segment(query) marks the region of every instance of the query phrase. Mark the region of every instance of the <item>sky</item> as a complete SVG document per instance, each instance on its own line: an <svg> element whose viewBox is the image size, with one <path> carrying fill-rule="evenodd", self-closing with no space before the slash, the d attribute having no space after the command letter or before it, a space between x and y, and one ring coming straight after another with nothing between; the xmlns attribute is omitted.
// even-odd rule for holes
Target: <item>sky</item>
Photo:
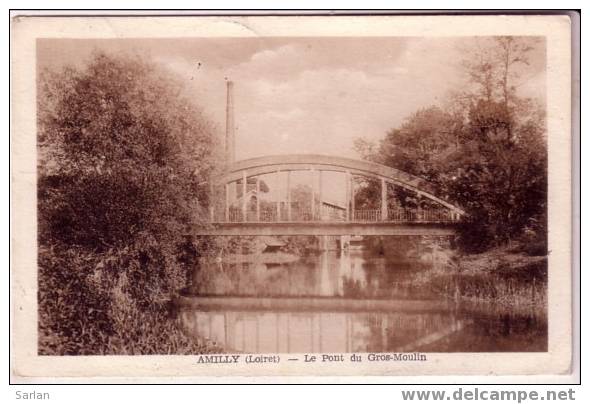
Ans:
<svg viewBox="0 0 590 404"><path fill-rule="evenodd" d="M367 38L186 38L164 39L44 39L38 41L38 68L58 69L66 65L80 66L97 50L146 56L175 73L186 85L187 90L223 136L225 124L226 80L234 81L236 137L236 160L274 154L308 153L327 154L348 157L358 157L353 148L354 138L378 141L391 129L401 124L406 116L421 108L444 103L450 91L462 89L465 77L460 63L466 49L478 45L475 38L406 37ZM536 97L543 101L545 89L545 70L544 47L542 43L530 54L530 63L520 76L518 89L521 95Z"/></svg>

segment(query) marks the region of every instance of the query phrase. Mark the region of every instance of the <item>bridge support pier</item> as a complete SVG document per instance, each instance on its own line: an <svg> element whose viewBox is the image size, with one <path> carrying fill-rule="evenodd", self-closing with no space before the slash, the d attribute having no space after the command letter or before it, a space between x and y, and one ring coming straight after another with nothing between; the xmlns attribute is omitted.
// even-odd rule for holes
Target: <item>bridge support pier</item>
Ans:
<svg viewBox="0 0 590 404"><path fill-rule="evenodd" d="M322 235L318 237L319 239L319 250L322 251L328 251L330 248L330 236L326 235Z"/></svg>
<svg viewBox="0 0 590 404"><path fill-rule="evenodd" d="M226 185L225 183L225 204L224 208L225 212L225 221L228 222L229 222L230 216L229 211L230 207L229 194L229 188L230 186L228 182Z"/></svg>
<svg viewBox="0 0 590 404"><path fill-rule="evenodd" d="M347 222L348 221L353 221L350 208L351 191L350 188L351 180L351 175L350 171L346 171L345 184L346 182L346 197L345 195L346 203L346 213L345 213Z"/></svg>
<svg viewBox="0 0 590 404"><path fill-rule="evenodd" d="M277 197L276 214L277 216L276 221L281 221L281 209L280 204L281 206L280 198ZM277 190L279 189L280 185L280 170L277 170L276 173L276 183L275 185Z"/></svg>
<svg viewBox="0 0 590 404"><path fill-rule="evenodd" d="M351 215L351 221L355 221L356 220L355 213L355 195L354 178L351 174L350 179L350 189L351 195L350 195Z"/></svg>
<svg viewBox="0 0 590 404"><path fill-rule="evenodd" d="M322 221L322 215L323 215L322 211L323 197L323 171L319 169L319 206L318 219Z"/></svg>
<svg viewBox="0 0 590 404"><path fill-rule="evenodd" d="M351 236L349 235L341 235L340 238L340 250L344 250L349 248Z"/></svg>
<svg viewBox="0 0 590 404"><path fill-rule="evenodd" d="M292 219L291 195L291 188L290 190L291 184L291 171L287 171L287 193L286 197L287 203L287 220L290 222Z"/></svg>
<svg viewBox="0 0 590 404"><path fill-rule="evenodd" d="M256 177L256 218L257 222L260 222L260 178L258 177Z"/></svg>
<svg viewBox="0 0 590 404"><path fill-rule="evenodd" d="M387 182L382 177L381 182L381 220L385 222L386 221L388 220L387 201Z"/></svg>
<svg viewBox="0 0 590 404"><path fill-rule="evenodd" d="M243 170L242 181L242 221L247 221L247 172Z"/></svg>
<svg viewBox="0 0 590 404"><path fill-rule="evenodd" d="M310 170L311 178L311 220L314 221L316 217L315 208L316 203L315 200L315 171L316 170L312 169Z"/></svg>

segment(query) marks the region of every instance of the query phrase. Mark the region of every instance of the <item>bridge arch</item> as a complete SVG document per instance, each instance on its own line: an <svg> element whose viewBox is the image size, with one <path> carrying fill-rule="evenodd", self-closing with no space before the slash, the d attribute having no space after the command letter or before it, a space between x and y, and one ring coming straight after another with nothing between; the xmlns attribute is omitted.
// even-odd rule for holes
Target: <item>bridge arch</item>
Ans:
<svg viewBox="0 0 590 404"><path fill-rule="evenodd" d="M218 179L218 184L222 185L227 184L247 178L278 172L301 171L306 171L310 170L339 172L379 179L386 183L390 183L412 191L445 207L460 217L466 213L459 207L435 195L430 184L421 178L394 168L371 162L342 157L311 154L292 154L290 155L280 155L266 156L243 160L233 163L222 177Z"/></svg>

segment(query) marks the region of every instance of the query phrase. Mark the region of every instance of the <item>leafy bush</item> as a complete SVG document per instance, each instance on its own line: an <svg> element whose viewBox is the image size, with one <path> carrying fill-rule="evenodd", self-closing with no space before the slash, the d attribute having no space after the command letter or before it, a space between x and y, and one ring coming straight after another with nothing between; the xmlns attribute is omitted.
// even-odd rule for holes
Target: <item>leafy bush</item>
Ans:
<svg viewBox="0 0 590 404"><path fill-rule="evenodd" d="M39 352L45 354L77 354L194 353L204 348L186 339L168 317L167 303L173 293L185 286L198 252L186 237L191 225L202 223L205 213L201 207L208 197L206 184L212 170L213 137L210 127L200 111L183 93L182 84L153 64L137 59L96 54L83 69L41 73L39 77L38 122L39 312Z"/></svg>

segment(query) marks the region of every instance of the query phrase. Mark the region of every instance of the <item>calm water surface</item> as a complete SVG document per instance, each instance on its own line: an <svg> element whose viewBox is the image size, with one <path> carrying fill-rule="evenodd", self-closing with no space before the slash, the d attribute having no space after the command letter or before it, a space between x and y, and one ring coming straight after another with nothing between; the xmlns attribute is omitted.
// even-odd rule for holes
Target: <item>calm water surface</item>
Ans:
<svg viewBox="0 0 590 404"><path fill-rule="evenodd" d="M432 293L415 282L416 276L431 269L434 264L427 259L400 262L363 250L315 252L289 264L262 262L216 263L204 264L195 274L193 296L185 298L192 303L180 310L179 317L183 330L196 338L207 339L229 352L270 353L335 352L480 352L503 351L547 351L547 322L542 314L531 312L512 312L488 306L466 307Z"/></svg>

